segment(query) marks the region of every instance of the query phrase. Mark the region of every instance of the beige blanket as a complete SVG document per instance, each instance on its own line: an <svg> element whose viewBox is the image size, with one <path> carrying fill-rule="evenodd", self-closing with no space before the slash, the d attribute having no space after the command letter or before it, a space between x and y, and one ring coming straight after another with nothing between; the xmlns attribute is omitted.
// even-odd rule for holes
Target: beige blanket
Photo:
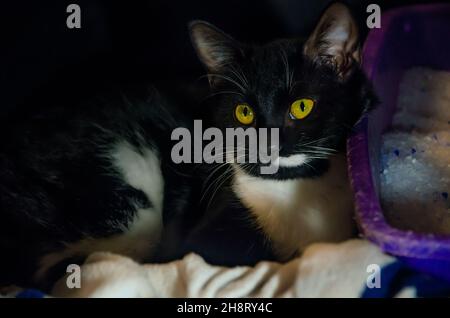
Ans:
<svg viewBox="0 0 450 318"><path fill-rule="evenodd" d="M63 297L359 297L366 286L366 282L370 277L370 265L374 264L381 267L395 260L384 254L376 246L366 241L357 239L338 244L315 244L309 247L302 256L284 264L263 261L254 267L238 267L230 268L208 265L199 255L190 254L181 260L165 264L139 264L128 258L110 253L96 253L90 256L81 269L81 288L67 288L66 278L59 280L51 295ZM411 296L407 292L404 296Z"/></svg>

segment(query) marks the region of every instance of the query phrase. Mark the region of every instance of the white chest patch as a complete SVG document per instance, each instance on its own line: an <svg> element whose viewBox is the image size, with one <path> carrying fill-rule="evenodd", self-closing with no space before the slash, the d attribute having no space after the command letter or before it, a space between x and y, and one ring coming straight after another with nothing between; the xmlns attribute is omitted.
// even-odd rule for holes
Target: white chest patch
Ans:
<svg viewBox="0 0 450 318"><path fill-rule="evenodd" d="M35 276L37 280L43 278L48 269L65 259L77 255L86 256L97 251L106 251L126 255L138 260L142 260L150 256L159 242L163 230L162 217L164 186L164 181L161 170L159 155L150 149L144 149L142 153L137 152L128 142L121 142L114 149L110 155L112 165L118 170L125 182L137 189L143 191L151 202L152 207L145 209L137 209L135 216L127 225L119 224L110 224L121 229L123 233L104 238L94 239L89 237L72 244L67 244L65 249L59 252L45 255L41 260L39 269Z"/></svg>
<svg viewBox="0 0 450 318"><path fill-rule="evenodd" d="M276 253L283 261L297 252L301 251L312 242L327 241L339 241L350 237L353 229L352 215L353 211L353 202L347 174L345 157L337 156L332 159L329 171L322 177L314 179L272 180L251 176L237 169L234 179L233 189L235 193L256 218L258 224L273 243Z"/></svg>

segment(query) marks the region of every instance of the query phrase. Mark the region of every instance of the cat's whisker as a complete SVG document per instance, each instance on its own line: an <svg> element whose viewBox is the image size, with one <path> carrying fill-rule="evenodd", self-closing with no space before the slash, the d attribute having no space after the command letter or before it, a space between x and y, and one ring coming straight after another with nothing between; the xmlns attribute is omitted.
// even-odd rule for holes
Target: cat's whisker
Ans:
<svg viewBox="0 0 450 318"><path fill-rule="evenodd" d="M201 201L203 201L208 192L212 185L214 188L214 186L219 184L221 179L223 179L224 175L225 175L230 171L228 170L232 169L231 165L228 166L230 167L221 174L221 175L209 184L202 196ZM221 187L222 186L224 182L221 182L221 185L217 187L213 194L210 201L211 201L214 196L217 189ZM221 163L221 167L222 167L231 163L234 163L231 161L229 161L222 164ZM210 180L211 175L208 177ZM205 183L207 182L205 179ZM217 168L216 172L218 170Z"/></svg>
<svg viewBox="0 0 450 318"><path fill-rule="evenodd" d="M221 168L231 163L228 161L224 161L224 162L211 165L213 166L210 170L212 169L213 170L208 176L205 180L204 183L206 185L213 175Z"/></svg>
<svg viewBox="0 0 450 318"><path fill-rule="evenodd" d="M322 156L308 156L308 159L328 159L328 157Z"/></svg>
<svg viewBox="0 0 450 318"><path fill-rule="evenodd" d="M223 156L226 155L233 154L237 153L233 150L229 151L221 152L216 153L210 157L205 157L205 159L222 159L223 161Z"/></svg>
<svg viewBox="0 0 450 318"><path fill-rule="evenodd" d="M303 148L301 152L297 152L294 154L302 154L307 156L307 159L328 159L329 157L330 156L334 154L335 153L323 152L313 151L309 151L304 149Z"/></svg>
<svg viewBox="0 0 450 318"><path fill-rule="evenodd" d="M243 70L239 70L234 67L233 64L230 64L229 67L229 69L233 74L242 84L245 88L247 88L249 84L247 79L245 75L242 71Z"/></svg>
<svg viewBox="0 0 450 318"><path fill-rule="evenodd" d="M334 150L336 149L320 145L311 145L307 147L312 148L318 148L325 149Z"/></svg>
<svg viewBox="0 0 450 318"><path fill-rule="evenodd" d="M314 152L330 154L331 156L331 154L335 154L337 151L333 149L327 149L316 148L312 149L307 149L307 151L311 151Z"/></svg>
<svg viewBox="0 0 450 318"><path fill-rule="evenodd" d="M244 93L246 92L246 91L245 87L240 84L236 81L230 77L225 75L212 73L209 73L205 76L210 77L217 77L225 80L233 84L237 87Z"/></svg>
<svg viewBox="0 0 450 318"><path fill-rule="evenodd" d="M239 65L238 70L239 72L243 78L246 84L246 85L248 89L249 83L249 81L246 75L243 71L241 67Z"/></svg>
<svg viewBox="0 0 450 318"><path fill-rule="evenodd" d="M306 153L319 154L328 155L332 155L336 153L336 151L319 150L317 149L302 149L302 151Z"/></svg>
<svg viewBox="0 0 450 318"><path fill-rule="evenodd" d="M218 183L218 179L219 181L223 175L227 173L228 169L226 170L218 176L215 180L210 183L209 183L208 187L204 190L202 195L200 199L200 202L203 202L205 200L211 189L214 189L216 184Z"/></svg>
<svg viewBox="0 0 450 318"><path fill-rule="evenodd" d="M292 91L294 84L294 70L292 69L290 73L289 84L289 94L293 93L292 92Z"/></svg>
<svg viewBox="0 0 450 318"><path fill-rule="evenodd" d="M287 89L289 93L291 93L293 88L294 69L290 69L288 57L286 51L284 47L282 47L281 50L281 54L283 62L285 66L286 86Z"/></svg>
<svg viewBox="0 0 450 318"><path fill-rule="evenodd" d="M224 183L234 176L234 168L233 170L231 166L230 167L223 175L222 182L219 184L218 184L213 193L207 205L206 210L208 210L218 190L223 187ZM232 173L229 173L230 172Z"/></svg>
<svg viewBox="0 0 450 318"><path fill-rule="evenodd" d="M225 162L225 163L218 164L217 167L215 164L212 169L214 170L206 177L204 182L204 186L208 184L208 181L212 178L214 174L226 165L229 164Z"/></svg>
<svg viewBox="0 0 450 318"><path fill-rule="evenodd" d="M317 169L313 166L310 164L306 162L304 164L308 166L313 170L317 172Z"/></svg>
<svg viewBox="0 0 450 318"><path fill-rule="evenodd" d="M302 154L307 156L307 159L325 159L329 158L329 156L328 154L316 153L312 152L308 152L302 151L303 152L293 153L296 154Z"/></svg>
<svg viewBox="0 0 450 318"><path fill-rule="evenodd" d="M327 147L315 146L307 146L303 148L311 151L318 151L329 152L331 153L336 152L336 149Z"/></svg>
<svg viewBox="0 0 450 318"><path fill-rule="evenodd" d="M303 151L303 153L307 155L318 156L328 157L332 155L333 154L328 153L318 152L307 152Z"/></svg>
<svg viewBox="0 0 450 318"><path fill-rule="evenodd" d="M221 177L228 169L217 178L215 180L208 184L208 180L210 180L215 173L225 166L231 164L229 163L234 163L234 161L226 161L223 163L219 164L219 166L217 167L215 167L214 171L206 178L204 182L204 186L208 185L202 196L201 200L202 202L204 198L208 192L211 187L218 183L218 181ZM243 155L241 156L237 156L237 158L239 158L243 157Z"/></svg>
<svg viewBox="0 0 450 318"><path fill-rule="evenodd" d="M296 146L298 147L302 147L313 144L317 144L321 142L324 142L330 139L331 137L332 139L332 136L329 136L325 137L310 141L306 143L300 143Z"/></svg>
<svg viewBox="0 0 450 318"><path fill-rule="evenodd" d="M233 94L241 96L245 96L242 93L234 91L217 91L219 92L215 92L211 94L210 94L204 98L203 98L201 102L203 102L210 98L211 98L218 95L225 94Z"/></svg>
<svg viewBox="0 0 450 318"><path fill-rule="evenodd" d="M289 65L287 56L285 51L284 48L281 48L281 55L283 63L285 67L286 84L286 88L288 91L290 87L289 82Z"/></svg>
<svg viewBox="0 0 450 318"><path fill-rule="evenodd" d="M206 158L209 159L222 159L223 161L223 156L229 155L233 155L233 159L236 154L240 154L242 158L242 156L249 155L248 149L246 148L236 148L238 149L233 148L230 150L226 150L230 148L225 148L226 151L224 151L216 153L210 157ZM245 153L242 153L243 152Z"/></svg>

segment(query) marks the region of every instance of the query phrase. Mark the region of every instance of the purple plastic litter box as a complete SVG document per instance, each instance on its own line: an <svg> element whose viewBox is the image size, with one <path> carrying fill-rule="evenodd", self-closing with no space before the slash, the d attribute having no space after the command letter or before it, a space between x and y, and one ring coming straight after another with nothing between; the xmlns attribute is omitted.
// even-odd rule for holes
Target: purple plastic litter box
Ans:
<svg viewBox="0 0 450 318"><path fill-rule="evenodd" d="M443 4L409 6L389 11L382 15L381 28L371 30L366 41L363 52L363 66L367 75L372 81L382 104L377 109L358 123L348 142L349 173L355 197L357 222L365 237L379 246L386 252L395 256L414 268L450 281L450 236L443 236L428 234L422 234L396 229L386 222L379 199L380 143L383 132L389 128L397 103L398 86L404 72L413 66L423 66L435 69L450 71L450 5Z"/></svg>

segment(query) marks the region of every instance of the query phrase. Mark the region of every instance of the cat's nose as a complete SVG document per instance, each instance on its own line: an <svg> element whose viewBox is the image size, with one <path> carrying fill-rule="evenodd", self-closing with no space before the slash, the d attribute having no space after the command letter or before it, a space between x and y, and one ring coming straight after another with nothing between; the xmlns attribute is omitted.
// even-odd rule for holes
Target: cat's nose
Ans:
<svg viewBox="0 0 450 318"><path fill-rule="evenodd" d="M286 156L290 155L296 151L297 137L295 133L290 129L289 128L285 128L280 130L280 155L282 156Z"/></svg>
<svg viewBox="0 0 450 318"><path fill-rule="evenodd" d="M264 131L259 130L258 133L258 148L263 147L269 153L273 151L275 151L278 153L281 147L282 142L283 138L280 133L281 133L281 130L277 127L273 127L269 128L267 127L263 127Z"/></svg>
<svg viewBox="0 0 450 318"><path fill-rule="evenodd" d="M294 146L293 148L292 144L285 143L280 145L279 155L283 157L285 157L291 155L294 151Z"/></svg>

